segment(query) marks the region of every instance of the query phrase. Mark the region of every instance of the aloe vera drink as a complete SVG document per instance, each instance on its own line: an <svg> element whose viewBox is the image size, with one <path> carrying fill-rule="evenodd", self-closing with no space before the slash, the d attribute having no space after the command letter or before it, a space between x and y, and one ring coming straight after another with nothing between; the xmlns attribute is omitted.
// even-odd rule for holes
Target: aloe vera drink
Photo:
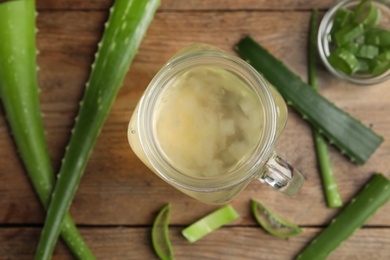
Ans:
<svg viewBox="0 0 390 260"><path fill-rule="evenodd" d="M163 87L155 85L153 90L159 92L152 98L144 95L135 109L129 124L128 137L130 145L135 154L154 172L163 179L188 195L208 204L221 204L231 200L253 179L258 176L247 177L235 184L229 184L227 179L247 175L242 169L247 167L247 163L262 148L265 137L269 131L269 120L266 116L264 103L252 86L242 77L226 67L213 64L192 65L180 70L168 79L160 81ZM276 115L272 123L275 127L272 131L271 142L275 140L283 128L287 117L286 105L281 97L272 87L266 83ZM141 127L139 123L140 118L151 121L147 127ZM161 167L160 160L170 169ZM179 184L183 180L187 181L187 186ZM222 188L215 188L222 183L227 184ZM140 111L142 106L153 108ZM155 77L164 77L163 73ZM152 151L146 152L152 145ZM142 138L148 139L143 143ZM172 176L165 176L166 172ZM260 170L256 173L261 174Z"/></svg>

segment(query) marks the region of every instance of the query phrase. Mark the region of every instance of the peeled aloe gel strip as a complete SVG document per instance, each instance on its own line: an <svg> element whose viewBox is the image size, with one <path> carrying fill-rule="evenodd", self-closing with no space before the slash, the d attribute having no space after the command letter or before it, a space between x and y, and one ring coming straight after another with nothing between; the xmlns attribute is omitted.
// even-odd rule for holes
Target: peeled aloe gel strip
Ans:
<svg viewBox="0 0 390 260"><path fill-rule="evenodd" d="M110 14L96 57L86 88L69 144L66 151L55 188L36 253L36 259L50 259L59 234L60 223L68 210L75 194L88 160L92 152L93 147L108 115L111 107L121 86L127 71L159 4L159 0L116 0L110 10Z"/></svg>
<svg viewBox="0 0 390 260"><path fill-rule="evenodd" d="M24 165L31 181L43 205L47 208L55 181L53 168L51 164L44 132L39 102L37 75L35 31L36 31L36 17L35 0L20 0L0 3L0 95L7 119ZM70 216L67 214L60 225L62 237L75 256L80 259L95 259L89 248L84 242Z"/></svg>

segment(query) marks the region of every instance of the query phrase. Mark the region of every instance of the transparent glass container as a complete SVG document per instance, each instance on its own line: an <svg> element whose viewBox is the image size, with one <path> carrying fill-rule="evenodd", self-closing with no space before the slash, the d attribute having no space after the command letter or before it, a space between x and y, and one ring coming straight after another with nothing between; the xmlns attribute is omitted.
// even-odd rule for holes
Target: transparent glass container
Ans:
<svg viewBox="0 0 390 260"><path fill-rule="evenodd" d="M369 74L357 73L353 75L349 75L333 67L329 62L327 58L330 54L331 50L331 38L330 33L333 23L333 21L336 11L341 8L350 9L354 8L361 0L343 0L338 3L327 11L322 20L319 27L317 41L318 49L320 57L327 70L337 77L343 80L356 85L366 86L378 84L390 79L390 70L382 74L377 76L373 76ZM388 30L390 29L390 1L386 0L373 0L372 2L381 10L382 18L379 27L384 28Z"/></svg>
<svg viewBox="0 0 390 260"><path fill-rule="evenodd" d="M145 91L134 111L130 120L128 130L128 140L133 151L155 174L171 185L188 195L207 204L224 204L236 197L252 180L259 180L288 195L293 195L299 190L303 182L303 176L295 169L279 157L274 150L275 143L285 125L287 118L287 110L285 102L278 92L255 70L245 61L209 45L201 44L195 44L182 49L167 62L153 79ZM193 91L199 84L205 86L205 82L209 82L202 90L206 91L215 88L230 86L220 94L228 99L214 99L210 102L205 102L210 97L209 93L199 96L195 96L196 101L206 108L220 102L233 107L232 111L228 110L226 114L237 113L234 111L242 109L254 115L247 122L258 122L262 125L261 131L257 132L253 144L244 157L238 160L236 166L213 176L209 175L205 176L193 175L193 171L203 172L203 168L199 169L184 167L182 155L188 152L194 158L208 152L213 148L215 139L219 140L223 130L214 130L223 128L210 127L216 123L206 119L204 124L192 126L194 118L199 118L199 108L188 111ZM243 93L252 93L239 100L243 101L254 100L260 109L253 113L253 106L248 110L232 96L239 92L243 92L242 88L248 88ZM179 81L190 72L201 71L204 67L211 70L214 74L205 74L201 76L195 73L184 82ZM175 100L173 100L179 82L179 86L186 85L186 92L180 92ZM235 117L235 128L244 121L240 121L244 116ZM173 155L169 152L172 146L176 147L180 152ZM173 108L168 113L163 108L173 103ZM202 139L204 134L215 133L211 138ZM202 133L202 138L193 138L198 133ZM221 113L216 111L217 116L211 118L218 118ZM243 132L245 127L240 127L239 131ZM199 153L192 153L196 148ZM226 160L222 157L218 157L221 161ZM218 79L210 82L212 77ZM178 131L179 127L186 131ZM167 121L161 120L168 117Z"/></svg>

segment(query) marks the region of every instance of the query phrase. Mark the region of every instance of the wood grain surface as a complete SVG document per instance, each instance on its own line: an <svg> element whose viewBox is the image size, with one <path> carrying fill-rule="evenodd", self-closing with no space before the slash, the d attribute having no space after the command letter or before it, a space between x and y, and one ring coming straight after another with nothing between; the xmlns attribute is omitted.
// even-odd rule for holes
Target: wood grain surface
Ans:
<svg viewBox="0 0 390 260"><path fill-rule="evenodd" d="M309 1L205 0L163 0L132 64L92 154L70 211L71 215L98 259L157 259L150 244L150 228L157 211L168 202L172 204L170 235L177 259L292 259L314 236L320 232L340 210L326 208L318 171L310 126L290 107L287 125L276 146L279 154L300 170L305 177L305 185L295 197L286 197L254 181L231 203L240 215L239 219L194 244L187 243L180 233L181 229L218 207L205 205L184 195L158 178L134 155L127 142L127 124L138 101L149 82L165 62L179 49L191 43L200 42L212 44L234 55L233 46L248 33L305 80L307 72L307 49L308 27L311 11L314 7L324 11L338 1L324 0ZM40 53L38 57L40 95L46 133L53 165L58 171L79 104L96 50L112 0L93 1L69 0L51 1L41 0L36 2L39 10L37 42ZM354 165L334 148L330 148L332 162L342 199L346 203L354 196L373 173L380 172L390 178L390 99L389 82L369 87L354 86L333 78L318 61L318 68L321 94L384 137L385 141L364 166ZM28 179L10 134L4 111L0 107L0 259L32 259L45 215ZM387 204L332 255L329 259L390 259L390 204ZM303 227L303 236L287 239L275 238L258 227L250 213L249 202L252 198L260 200L279 215ZM53 259L73 259L71 254L60 241Z"/></svg>

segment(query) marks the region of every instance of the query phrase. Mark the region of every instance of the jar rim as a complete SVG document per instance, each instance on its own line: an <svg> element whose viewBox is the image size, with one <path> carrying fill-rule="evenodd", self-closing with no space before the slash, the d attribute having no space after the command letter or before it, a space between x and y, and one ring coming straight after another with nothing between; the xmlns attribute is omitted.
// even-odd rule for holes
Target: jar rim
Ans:
<svg viewBox="0 0 390 260"><path fill-rule="evenodd" d="M259 73L251 66L240 58L234 56L220 51L212 50L201 50L176 56L165 65L161 69L152 80L146 89L144 94L140 101L140 107L138 115L138 130L140 141L146 156L160 177L169 183L173 184L183 189L201 192L206 192L227 189L253 178L259 173L259 169L263 166L273 150L277 125L277 116L276 105L267 83ZM154 108L157 106L158 100L171 80L181 72L194 66L201 66L204 65L210 65L222 67L231 71L243 78L255 92L263 105L264 121L264 127L261 138L247 162L228 174L212 177L197 178L181 173L166 161L158 147L153 131Z"/></svg>
<svg viewBox="0 0 390 260"><path fill-rule="evenodd" d="M339 8L344 7L353 7L361 1L359 0L342 0L328 10L321 21L318 32L317 39L317 46L320 58L327 69L334 75L340 79L347 81L347 82L362 86L367 86L381 83L385 81L390 79L390 70L377 76L373 76L368 74L361 74L349 75L342 72L334 68L329 62L327 58L330 53L330 31L332 27L333 23L333 19L336 12ZM387 10L390 16L390 2L386 0L373 0L374 3L383 10Z"/></svg>

